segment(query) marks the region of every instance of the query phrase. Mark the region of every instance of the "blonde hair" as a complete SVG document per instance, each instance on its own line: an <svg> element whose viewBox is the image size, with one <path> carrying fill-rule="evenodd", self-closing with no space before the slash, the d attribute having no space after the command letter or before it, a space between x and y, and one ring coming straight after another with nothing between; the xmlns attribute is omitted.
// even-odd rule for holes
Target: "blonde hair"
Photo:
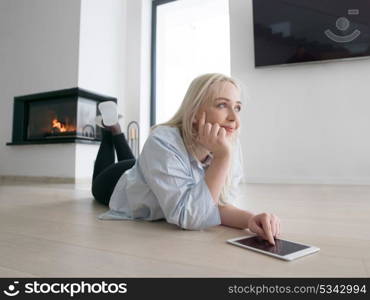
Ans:
<svg viewBox="0 0 370 300"><path fill-rule="evenodd" d="M177 127L180 131L182 137L186 148L193 157L199 161L196 155L196 151L202 146L196 141L197 133L194 129L193 124L196 114L202 105L210 103L220 94L226 83L231 83L239 90L241 95L242 95L241 87L237 80L222 74L216 73L210 73L199 76L192 81L178 110L172 118L166 122L153 126L152 130L159 126L166 126ZM230 203L230 190L232 187L232 172L236 162L242 166L242 161L236 161L232 158L232 164L229 169L225 184L220 195L220 204L222 205ZM234 159L237 150L239 155L239 160L242 160L241 152L240 149L236 149L236 146L240 148L239 133L239 129L233 137L232 141L233 149L232 154Z"/></svg>

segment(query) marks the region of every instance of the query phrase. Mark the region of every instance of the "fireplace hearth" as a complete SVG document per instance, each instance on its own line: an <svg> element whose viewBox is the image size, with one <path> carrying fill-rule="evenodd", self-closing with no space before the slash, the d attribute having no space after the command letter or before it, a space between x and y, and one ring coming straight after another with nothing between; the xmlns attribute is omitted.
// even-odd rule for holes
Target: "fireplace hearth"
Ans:
<svg viewBox="0 0 370 300"><path fill-rule="evenodd" d="M78 88L62 90L14 97L13 127L12 142L6 145L44 144L51 143L91 143L93 144L101 142L101 129L95 123L95 119L98 113L97 107L100 102L105 101L113 101L117 102L116 98L101 95L85 90Z"/></svg>

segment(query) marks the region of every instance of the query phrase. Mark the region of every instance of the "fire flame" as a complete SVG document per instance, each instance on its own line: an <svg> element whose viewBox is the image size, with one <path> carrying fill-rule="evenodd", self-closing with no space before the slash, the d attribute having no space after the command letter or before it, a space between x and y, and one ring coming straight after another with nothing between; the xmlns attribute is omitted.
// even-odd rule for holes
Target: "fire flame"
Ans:
<svg viewBox="0 0 370 300"><path fill-rule="evenodd" d="M66 132L67 130L65 125L60 122L56 119L53 119L52 122L52 127L54 128L58 128L60 132Z"/></svg>

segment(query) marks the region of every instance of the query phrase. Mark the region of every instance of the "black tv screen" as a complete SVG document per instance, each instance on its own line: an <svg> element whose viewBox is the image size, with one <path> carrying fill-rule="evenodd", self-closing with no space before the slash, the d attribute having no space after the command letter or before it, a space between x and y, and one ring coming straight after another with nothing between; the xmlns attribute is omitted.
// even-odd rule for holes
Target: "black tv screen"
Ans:
<svg viewBox="0 0 370 300"><path fill-rule="evenodd" d="M370 0L253 0L254 35L255 67L262 66L317 61L370 56Z"/></svg>

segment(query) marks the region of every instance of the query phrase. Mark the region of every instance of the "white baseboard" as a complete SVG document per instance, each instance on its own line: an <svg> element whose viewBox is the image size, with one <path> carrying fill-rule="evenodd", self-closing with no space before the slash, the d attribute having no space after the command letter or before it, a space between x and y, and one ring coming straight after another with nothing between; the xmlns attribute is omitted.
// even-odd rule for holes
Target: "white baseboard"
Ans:
<svg viewBox="0 0 370 300"><path fill-rule="evenodd" d="M11 182L18 183L61 183L72 184L76 183L76 182L75 178L61 177L57 177L37 176L26 176L6 175L0 175L0 182L7 183Z"/></svg>
<svg viewBox="0 0 370 300"><path fill-rule="evenodd" d="M324 178L288 178L256 177L245 177L243 183L252 183L275 184L317 184L340 185L370 185L370 178L328 178L330 177Z"/></svg>

